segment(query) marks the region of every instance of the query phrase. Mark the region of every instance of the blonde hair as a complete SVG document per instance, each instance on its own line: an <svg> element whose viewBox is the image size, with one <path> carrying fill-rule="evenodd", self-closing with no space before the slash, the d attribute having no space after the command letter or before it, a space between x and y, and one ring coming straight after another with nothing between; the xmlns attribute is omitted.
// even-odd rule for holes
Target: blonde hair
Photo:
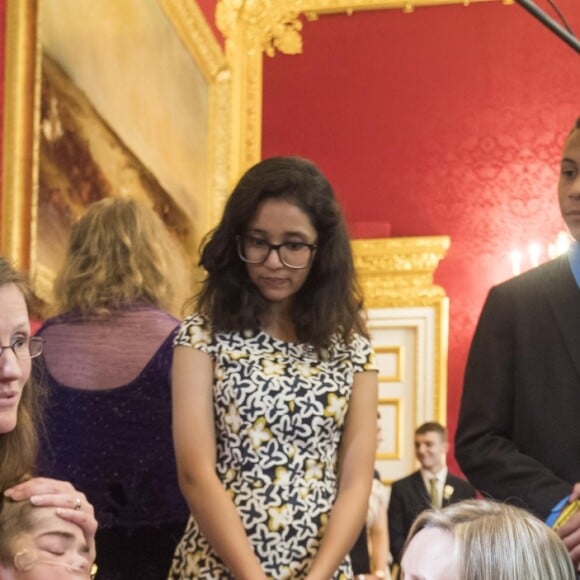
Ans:
<svg viewBox="0 0 580 580"><path fill-rule="evenodd" d="M38 441L37 430L41 421L41 398L42 392L39 385L30 377L24 386L17 413L17 422L15 428L6 433L0 433L0 493L30 474L35 464L38 448ZM0 287L12 284L18 288L29 305L32 294L24 277L5 259L0 256Z"/></svg>
<svg viewBox="0 0 580 580"><path fill-rule="evenodd" d="M466 500L448 506L441 510L428 510L419 515L411 527L403 552L417 533L426 528L435 528L451 533L455 539L459 573L461 580L518 580L523 577L529 580L575 580L576 576L572 562L564 544L557 534L539 519L524 510L511 505L487 500Z"/></svg>
<svg viewBox="0 0 580 580"><path fill-rule="evenodd" d="M140 303L167 309L171 306L173 296L172 287L168 278L169 235L164 224L154 210L135 200L119 198L106 198L93 204L74 226L70 235L64 266L55 283L55 298L61 311L77 310L82 314L108 314L124 306Z"/></svg>

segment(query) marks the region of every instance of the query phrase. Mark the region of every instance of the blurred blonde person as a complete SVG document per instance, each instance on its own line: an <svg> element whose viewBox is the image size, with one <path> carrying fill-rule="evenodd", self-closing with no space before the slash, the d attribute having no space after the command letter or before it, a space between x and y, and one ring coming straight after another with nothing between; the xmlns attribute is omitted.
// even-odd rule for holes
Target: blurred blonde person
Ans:
<svg viewBox="0 0 580 580"><path fill-rule="evenodd" d="M390 571L390 546L388 529L387 512L389 497L389 490L381 483L380 478L374 477L369 502L369 507L367 517L367 530L370 560L372 574L364 576L366 580L377 578L390 580L391 576ZM377 450L383 438L381 423L379 415L377 423Z"/></svg>
<svg viewBox="0 0 580 580"><path fill-rule="evenodd" d="M365 525L350 554L357 580L390 579L390 552L387 519L387 510L389 498L389 489L380 482L380 474L375 470L369 501ZM377 422L377 439L376 444L378 449L382 440L382 430L379 414Z"/></svg>
<svg viewBox="0 0 580 580"><path fill-rule="evenodd" d="M409 580L572 580L576 578L572 562L564 544L557 534L539 519L524 510L510 505L488 500L465 500L439 510L429 510L422 513L413 524L403 551L401 563L401 579Z"/></svg>

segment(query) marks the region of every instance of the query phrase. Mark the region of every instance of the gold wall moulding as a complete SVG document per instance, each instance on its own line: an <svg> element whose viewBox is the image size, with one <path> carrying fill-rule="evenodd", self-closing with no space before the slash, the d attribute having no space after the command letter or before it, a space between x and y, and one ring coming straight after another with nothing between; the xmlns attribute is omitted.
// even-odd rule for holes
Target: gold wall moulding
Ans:
<svg viewBox="0 0 580 580"><path fill-rule="evenodd" d="M433 284L434 271L450 246L450 238L446 236L421 237L362 239L352 241L355 265L364 296L366 308L379 308L405 306L425 306L438 304L446 295L442 287Z"/></svg>

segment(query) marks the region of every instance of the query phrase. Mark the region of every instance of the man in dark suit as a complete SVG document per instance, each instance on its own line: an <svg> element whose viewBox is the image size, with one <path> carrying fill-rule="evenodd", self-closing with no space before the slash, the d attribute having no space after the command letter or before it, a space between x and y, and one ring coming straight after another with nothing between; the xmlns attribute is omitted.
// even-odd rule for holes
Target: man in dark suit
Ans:
<svg viewBox="0 0 580 580"><path fill-rule="evenodd" d="M473 487L466 481L448 473L445 463L445 457L448 450L447 432L443 426L435 422L426 422L415 431L415 454L422 468L410 475L393 483L388 510L388 521L391 552L395 563L399 563L403 546L409 530L414 520L421 512L432 507L439 508L464 499L474 498L476 493Z"/></svg>
<svg viewBox="0 0 580 580"><path fill-rule="evenodd" d="M519 504L552 526L568 502L580 497L580 311L580 149L580 117L565 141L558 188L561 213L575 241L569 252L491 289L480 317L469 355L456 437L456 456L464 472L478 489L487 496ZM576 567L580 565L580 514L576 514L567 524L558 530L572 556Z"/></svg>

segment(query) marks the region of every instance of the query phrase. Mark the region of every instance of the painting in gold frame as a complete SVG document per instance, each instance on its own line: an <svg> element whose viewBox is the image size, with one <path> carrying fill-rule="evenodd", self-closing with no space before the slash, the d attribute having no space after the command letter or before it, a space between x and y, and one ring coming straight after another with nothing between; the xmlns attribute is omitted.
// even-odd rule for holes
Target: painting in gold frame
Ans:
<svg viewBox="0 0 580 580"><path fill-rule="evenodd" d="M198 241L218 219L228 189L230 133L230 75L225 57L195 0L107 0L96 3L89 0L7 0L3 168L1 226L1 253L30 275L36 293L43 301L50 302L52 284L59 257L51 255L55 247L61 247L71 223L88 203L106 194L148 198L181 244L191 263L195 263ZM71 154L71 146L81 146Z"/></svg>

